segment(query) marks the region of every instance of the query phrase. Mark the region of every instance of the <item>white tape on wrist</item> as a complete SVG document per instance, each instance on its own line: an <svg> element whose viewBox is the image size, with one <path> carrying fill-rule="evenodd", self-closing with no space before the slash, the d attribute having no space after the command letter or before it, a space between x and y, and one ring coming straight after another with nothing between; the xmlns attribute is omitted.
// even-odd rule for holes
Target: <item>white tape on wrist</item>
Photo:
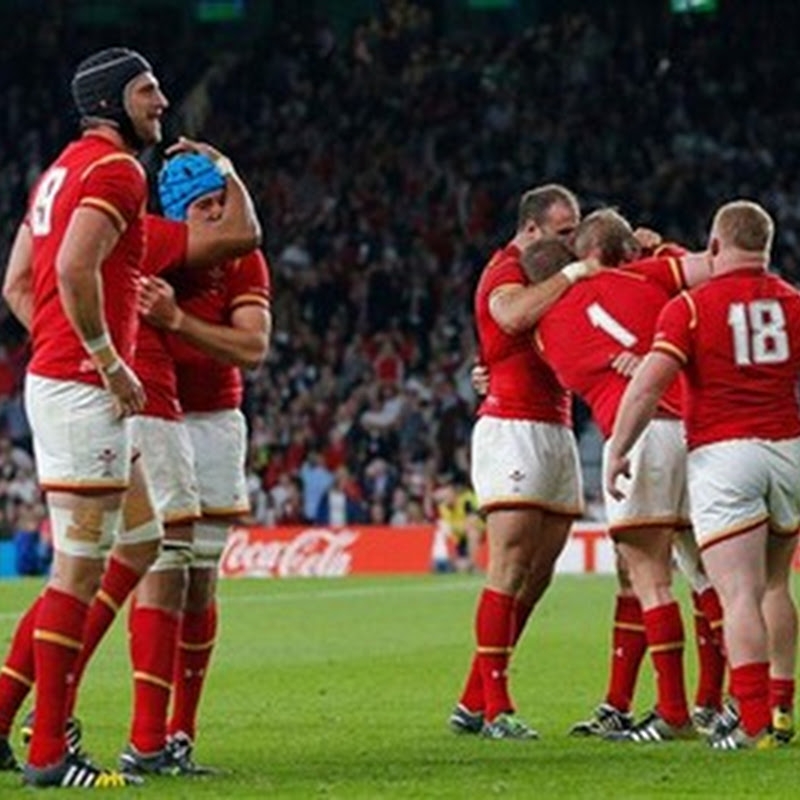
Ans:
<svg viewBox="0 0 800 800"><path fill-rule="evenodd" d="M83 344L85 348L89 353L94 354L104 349L113 347L111 341L107 332L105 332L92 340L84 340Z"/></svg>
<svg viewBox="0 0 800 800"><path fill-rule="evenodd" d="M223 177L226 177L234 173L234 168L231 160L225 156L221 156L214 161L216 168Z"/></svg>
<svg viewBox="0 0 800 800"><path fill-rule="evenodd" d="M589 269L585 263L581 261L575 261L562 268L561 273L568 281L572 285L589 274Z"/></svg>

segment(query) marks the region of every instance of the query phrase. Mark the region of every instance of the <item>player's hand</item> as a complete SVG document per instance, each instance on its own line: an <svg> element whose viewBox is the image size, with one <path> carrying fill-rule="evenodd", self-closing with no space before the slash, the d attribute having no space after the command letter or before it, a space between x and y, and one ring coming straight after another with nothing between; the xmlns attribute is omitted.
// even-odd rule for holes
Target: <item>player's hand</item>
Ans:
<svg viewBox="0 0 800 800"><path fill-rule="evenodd" d="M660 234L653 230L645 227L639 227L634 230L633 235L641 247L645 250L652 251L663 243L663 238Z"/></svg>
<svg viewBox="0 0 800 800"><path fill-rule="evenodd" d="M581 279L589 278L600 272L603 268L598 258L593 256L581 259L586 268L585 272Z"/></svg>
<svg viewBox="0 0 800 800"><path fill-rule="evenodd" d="M626 495L622 490L617 487L617 483L620 477L631 478L630 463L630 459L626 456L621 456L616 453L610 448L606 462L605 482L606 490L614 499L619 501L624 499Z"/></svg>
<svg viewBox="0 0 800 800"><path fill-rule="evenodd" d="M224 158L224 154L210 144L190 139L181 135L177 141L166 149L166 155L171 156L180 153L197 153L206 156L214 162Z"/></svg>
<svg viewBox="0 0 800 800"><path fill-rule="evenodd" d="M481 396L485 396L489 390L489 369L483 364L478 361L472 369L470 374L471 384L476 393Z"/></svg>
<svg viewBox="0 0 800 800"><path fill-rule="evenodd" d="M100 370L103 381L107 389L113 396L117 419L132 416L141 412L145 405L146 398L144 388L133 370L124 361L119 360L111 372Z"/></svg>
<svg viewBox="0 0 800 800"><path fill-rule="evenodd" d="M148 322L157 327L173 331L178 330L183 313L177 305L173 287L161 278L154 276L141 277L138 311Z"/></svg>
<svg viewBox="0 0 800 800"><path fill-rule="evenodd" d="M614 356L610 363L611 368L623 377L630 379L643 360L642 356L636 354L628 350L623 350Z"/></svg>

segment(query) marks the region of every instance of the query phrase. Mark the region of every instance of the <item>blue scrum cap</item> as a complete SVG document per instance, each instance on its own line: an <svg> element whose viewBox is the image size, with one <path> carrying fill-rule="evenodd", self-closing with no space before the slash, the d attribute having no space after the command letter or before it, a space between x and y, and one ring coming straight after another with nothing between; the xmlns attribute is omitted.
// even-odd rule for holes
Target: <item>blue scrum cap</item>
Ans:
<svg viewBox="0 0 800 800"><path fill-rule="evenodd" d="M158 182L159 197L164 215L170 219L181 221L186 219L188 206L200 197L225 187L226 181L212 160L207 156L196 153L181 153L167 161L160 172Z"/></svg>

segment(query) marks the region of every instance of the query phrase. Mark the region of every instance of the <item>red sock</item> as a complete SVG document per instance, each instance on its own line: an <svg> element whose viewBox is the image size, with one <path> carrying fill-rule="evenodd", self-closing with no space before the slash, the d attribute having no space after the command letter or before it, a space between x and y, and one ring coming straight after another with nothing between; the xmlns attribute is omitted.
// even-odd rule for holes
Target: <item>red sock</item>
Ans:
<svg viewBox="0 0 800 800"><path fill-rule="evenodd" d="M673 602L655 607L643 612L647 641L655 669L658 699L656 709L665 721L674 726L681 726L689 722L683 669L684 632L678 602Z"/></svg>
<svg viewBox="0 0 800 800"><path fill-rule="evenodd" d="M701 596L696 593L692 593L694 609L694 625L699 667L698 685L695 697L695 705L713 708L720 711L722 702L722 688L726 664L724 655L718 645L710 623L702 610Z"/></svg>
<svg viewBox="0 0 800 800"><path fill-rule="evenodd" d="M184 732L193 740L195 739L197 712L217 629L217 614L216 605L212 603L201 613L184 612L180 626L178 649L175 661L173 703L172 715L169 724L169 733Z"/></svg>
<svg viewBox="0 0 800 800"><path fill-rule="evenodd" d="M69 689L67 700L67 717L71 716L74 710L78 688L87 664L105 634L112 624L118 612L139 581L141 576L131 568L115 558L110 557L102 579L100 587L93 600L88 613L84 635L83 645L74 669L74 677Z"/></svg>
<svg viewBox="0 0 800 800"><path fill-rule="evenodd" d="M39 609L41 598L37 598L20 620L15 631L9 653L0 673L0 738L8 738L14 720L18 711L34 684L35 674L33 640L34 622Z"/></svg>
<svg viewBox="0 0 800 800"><path fill-rule="evenodd" d="M731 691L738 703L742 727L747 734L752 736L760 732L771 723L771 715L769 689L769 662L754 662L730 669Z"/></svg>
<svg viewBox="0 0 800 800"><path fill-rule="evenodd" d="M472 661L466 684L459 701L460 705L473 712L483 711L485 703L479 658L477 652ZM533 609L532 605L523 604L515 599L513 623L513 645L515 646L519 640Z"/></svg>
<svg viewBox="0 0 800 800"><path fill-rule="evenodd" d="M56 764L63 759L66 748L65 738L67 685L82 645L82 638L89 606L74 596L48 586L41 598L34 631L34 651L36 682L35 702L36 712L28 762L33 766L39 768Z"/></svg>
<svg viewBox="0 0 800 800"><path fill-rule="evenodd" d="M152 754L162 750L166 743L168 709L173 679L178 631L178 615L159 608L137 606L130 618L130 652L133 669L134 691L133 714L130 741L139 753Z"/></svg>
<svg viewBox="0 0 800 800"><path fill-rule="evenodd" d="M513 711L514 707L508 692L507 668L512 648L514 625L513 615L515 599L512 595L500 593L487 588L483 590L479 602L476 617L477 656L484 692L486 719L490 721L499 713Z"/></svg>
<svg viewBox="0 0 800 800"><path fill-rule="evenodd" d="M615 606L609 685L605 702L621 711L626 712L630 710L638 674L647 646L641 605L637 597L618 595Z"/></svg>
<svg viewBox="0 0 800 800"><path fill-rule="evenodd" d="M459 704L463 706L471 712L475 713L484 711L485 706L479 656L476 652L472 659L465 687L459 700Z"/></svg>
<svg viewBox="0 0 800 800"><path fill-rule="evenodd" d="M714 643L718 646L723 657L725 658L723 628L723 612L719 597L716 591L713 587L709 587L699 594L692 593L693 601L695 605L695 609L699 609L707 620L711 629Z"/></svg>
<svg viewBox="0 0 800 800"><path fill-rule="evenodd" d="M786 711L793 711L794 704L795 680L790 678L786 679L769 677L769 702L770 708L774 708L778 707Z"/></svg>

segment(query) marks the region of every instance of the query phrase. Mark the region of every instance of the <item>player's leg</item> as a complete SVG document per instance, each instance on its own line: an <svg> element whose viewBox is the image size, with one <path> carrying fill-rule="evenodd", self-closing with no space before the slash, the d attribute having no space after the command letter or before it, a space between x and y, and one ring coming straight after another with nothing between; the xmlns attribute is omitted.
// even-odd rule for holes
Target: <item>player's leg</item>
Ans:
<svg viewBox="0 0 800 800"><path fill-rule="evenodd" d="M769 701L769 655L767 629L762 610L762 602L767 588L767 524L762 523L738 535L715 542L703 551L703 560L708 574L719 593L724 613L724 633L731 674L731 690L738 704L742 729L748 737L759 737L768 727L771 721Z"/></svg>
<svg viewBox="0 0 800 800"><path fill-rule="evenodd" d="M762 610L767 628L770 666L769 701L772 712L773 729L777 738L783 742L790 742L794 735L794 701L798 635L798 615L790 587L792 562L797 541L796 537L770 536L768 542L767 587L762 604Z"/></svg>
<svg viewBox="0 0 800 800"><path fill-rule="evenodd" d="M142 459L137 457L132 463L131 470L130 486L123 499L122 508L122 527L117 535L106 564L100 587L93 599L88 613L82 648L75 665L73 678L67 700L67 714L72 717L78 692L86 666L120 610L143 576L158 556L163 530L157 517Z"/></svg>
<svg viewBox="0 0 800 800"><path fill-rule="evenodd" d="M134 680L133 710L129 742L120 759L120 764L126 771L142 774L156 774L185 772L171 757L167 747L167 717L173 682L180 616L183 607L192 555L193 522L199 515L199 498L194 467L194 455L189 432L183 422L143 416L137 423L136 440L142 451L153 482L154 501L160 517L164 520L164 539L160 554L137 587L129 618L129 641Z"/></svg>
<svg viewBox="0 0 800 800"><path fill-rule="evenodd" d="M231 524L231 519L205 519L194 523L194 558L188 574L188 585L178 631L178 646L175 659L172 706L168 729L171 750L177 759L191 771L205 771L205 768L199 768L192 762L192 751L197 738L197 718L213 652L216 642L218 620L216 591L219 564Z"/></svg>
<svg viewBox="0 0 800 800"><path fill-rule="evenodd" d="M33 637L34 625L40 602L38 596L19 621L13 636L10 649L3 666L0 670L0 771L20 769L13 753L9 740L11 728L18 712L28 694L33 687L35 679Z"/></svg>
<svg viewBox="0 0 800 800"><path fill-rule="evenodd" d="M703 568L698 547L692 529L686 528L676 533L673 547L677 565L691 587L694 617L695 641L698 655L699 671L694 707L691 715L693 724L700 733L708 734L715 728L722 710L722 695L726 664L722 632L722 608L717 594Z"/></svg>
<svg viewBox="0 0 800 800"><path fill-rule="evenodd" d="M129 743L120 758L120 765L127 772L138 774L172 774L181 771L169 756L167 749L167 719L174 677L180 615L185 597L191 553L192 523L166 524L161 554L140 583L132 600L128 622L130 655L134 678L133 705Z"/></svg>
<svg viewBox="0 0 800 800"><path fill-rule="evenodd" d="M616 731L629 730L633 722L631 706L641 664L647 649L647 643L641 605L633 589L624 560L615 545L616 572L618 587L615 603L609 669L609 682L604 701L597 707L590 718L577 723L570 729L570 735L581 736L595 735L600 736Z"/></svg>
<svg viewBox="0 0 800 800"><path fill-rule="evenodd" d="M102 547L104 542L110 542L121 521L121 492L114 492L91 495L81 495L65 492L48 492L48 498L55 550L52 576L40 600L33 631L37 713L34 718L26 777L34 784L65 762L66 746L67 697L70 678L81 649L90 603L99 585L103 571Z"/></svg>
<svg viewBox="0 0 800 800"><path fill-rule="evenodd" d="M671 557L673 531L671 527L654 527L615 532L617 544L630 572L631 581L642 606L645 633L656 673L657 700L655 713L667 725L658 733L664 738L673 738L691 733L685 687L683 666L684 632L680 609L672 594L671 587L672 574ZM634 737L638 725L630 732Z"/></svg>

